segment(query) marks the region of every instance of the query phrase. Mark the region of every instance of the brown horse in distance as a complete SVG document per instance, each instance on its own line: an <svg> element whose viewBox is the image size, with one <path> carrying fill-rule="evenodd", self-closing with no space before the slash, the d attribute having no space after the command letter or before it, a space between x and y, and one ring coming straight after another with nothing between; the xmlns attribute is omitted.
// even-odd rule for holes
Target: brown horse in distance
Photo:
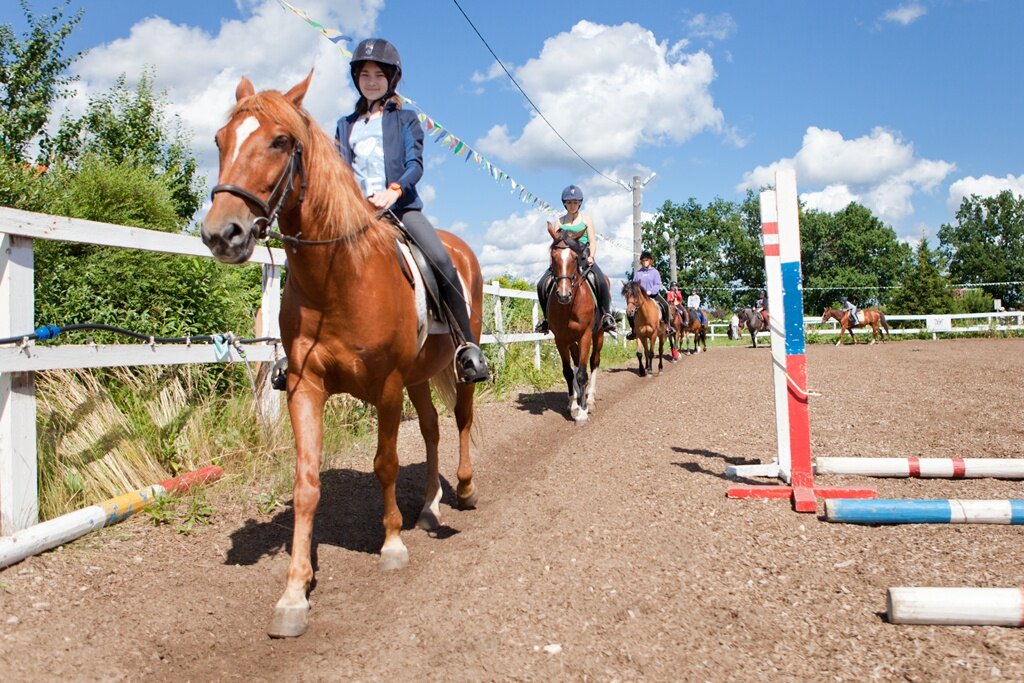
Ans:
<svg viewBox="0 0 1024 683"><path fill-rule="evenodd" d="M548 299L547 319L561 359L563 375L567 383L570 415L578 425L588 421L588 412L595 408L596 380L604 337L604 331L600 324L596 301L586 281L584 247L561 231L550 248L550 266L555 282Z"/></svg>
<svg viewBox="0 0 1024 683"><path fill-rule="evenodd" d="M462 507L473 507L477 498L470 456L470 433L473 420L474 384L455 384L453 361L455 346L449 334L427 335L414 288L397 257L396 228L379 217L362 195L349 167L343 162L329 138L301 106L313 73L286 93L270 90L258 93L244 76L236 89L236 104L216 136L220 157L219 183L200 233L215 257L226 263L244 263L277 216L289 262L280 315L282 341L288 358L287 400L296 443L293 537L285 590L276 606L268 634L276 637L301 635L307 628L309 605L307 594L312 578L311 545L314 516L319 502L324 405L331 394L348 393L377 407L378 441L373 467L382 490L384 538L379 565L386 569L404 567L409 554L400 536L403 520L395 497L399 465L397 439L405 389L416 409L426 448L427 469L424 505L416 526L435 530L440 525L439 426L429 383L452 402L459 434L458 501ZM483 283L478 261L468 246L453 234L440 233L464 284L474 333L480 334Z"/></svg>
<svg viewBox="0 0 1024 683"><path fill-rule="evenodd" d="M688 340L688 336L692 334L693 340L693 349L692 353L697 354L700 350L697 345L700 344L703 351L707 352L706 342L708 327L708 320L706 311L703 314L703 323L701 313L698 309L690 307L682 309L686 314L685 324L682 325L682 334L680 348L685 352L690 353Z"/></svg>
<svg viewBox="0 0 1024 683"><path fill-rule="evenodd" d="M660 309L657 303L651 299L637 282L625 282L621 293L625 300L627 315L634 317L634 328L637 344L637 355L640 377L654 376L653 369L654 345L656 339L658 344L658 375L663 371L664 342L668 334L667 324L660 319Z"/></svg>
<svg viewBox="0 0 1024 683"><path fill-rule="evenodd" d="M826 307L823 312L822 324L832 319L837 321L840 326L840 332L835 346L842 344L844 333L848 332L852 343L856 343L853 328L870 326L872 330L872 338L869 344L875 344L876 337L884 341L889 335L889 328L884 314L876 309L867 309L858 311L858 321L856 325L851 325L849 311L845 310ZM884 335L880 330L884 330Z"/></svg>
<svg viewBox="0 0 1024 683"><path fill-rule="evenodd" d="M764 331L769 331L769 313L765 309L762 313L753 308L745 307L741 307L735 311L738 318L740 328L746 327L750 334L753 348L757 348L757 333Z"/></svg>

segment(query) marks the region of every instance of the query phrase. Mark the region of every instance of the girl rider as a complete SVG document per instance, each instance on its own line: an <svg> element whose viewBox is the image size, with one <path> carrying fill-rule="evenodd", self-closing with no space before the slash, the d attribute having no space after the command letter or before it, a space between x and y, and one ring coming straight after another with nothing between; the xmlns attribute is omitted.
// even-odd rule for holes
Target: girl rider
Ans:
<svg viewBox="0 0 1024 683"><path fill-rule="evenodd" d="M425 255L435 272L440 297L463 342L455 352L455 367L459 383L486 381L489 374L486 362L470 327L466 302L458 275L434 228L422 213L423 204L415 187L423 172L423 132L415 112L402 110L402 102L395 89L402 76L400 57L395 47L384 39L367 39L359 44L351 60L351 77L360 94L353 113L338 120L335 141L341 157L351 166L362 189L371 204L381 210L390 209L404 225L405 230Z"/></svg>
<svg viewBox="0 0 1024 683"><path fill-rule="evenodd" d="M582 191L576 185L570 185L563 190L562 199L566 212L560 219L557 225L549 221L546 227L552 239L558 239L560 229L567 236L575 240L585 247L586 260L589 267L593 272L596 283L602 326L605 332L615 333L615 320L611 313L611 297L606 277L595 262L596 250L596 233L593 222L589 215L580 211L583 199ZM546 309L552 275L549 267L541 277L537 284L537 290L542 318L535 330L541 333L548 333L548 324L546 318Z"/></svg>
<svg viewBox="0 0 1024 683"><path fill-rule="evenodd" d="M653 267L653 257L650 251L644 250L641 254L639 259L641 267L634 274L633 281L638 283L642 287L649 297L657 303L661 312L663 322L669 322L669 310L667 301L661 294L663 286L659 271ZM634 318L627 317L631 328L626 338L630 340L635 339Z"/></svg>

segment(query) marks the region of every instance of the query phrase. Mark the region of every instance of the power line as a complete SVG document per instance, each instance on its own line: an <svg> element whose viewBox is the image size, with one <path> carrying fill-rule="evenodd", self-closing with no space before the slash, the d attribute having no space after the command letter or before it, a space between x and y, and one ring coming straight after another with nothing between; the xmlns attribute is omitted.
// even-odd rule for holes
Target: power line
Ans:
<svg viewBox="0 0 1024 683"><path fill-rule="evenodd" d="M580 154L555 128L519 84L479 31L457 0L452 0L455 5L493 57L509 78L541 118L555 134L582 162L600 176L628 190L630 189L621 181L610 177L598 169Z"/></svg>

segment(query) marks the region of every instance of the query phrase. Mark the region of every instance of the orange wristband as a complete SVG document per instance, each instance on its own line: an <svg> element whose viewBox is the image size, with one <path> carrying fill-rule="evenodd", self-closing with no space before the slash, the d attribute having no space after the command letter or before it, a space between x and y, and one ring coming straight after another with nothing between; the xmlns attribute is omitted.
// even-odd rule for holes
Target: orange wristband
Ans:
<svg viewBox="0 0 1024 683"><path fill-rule="evenodd" d="M401 186L396 182L392 182L388 187L388 189L398 192L399 196L403 194Z"/></svg>

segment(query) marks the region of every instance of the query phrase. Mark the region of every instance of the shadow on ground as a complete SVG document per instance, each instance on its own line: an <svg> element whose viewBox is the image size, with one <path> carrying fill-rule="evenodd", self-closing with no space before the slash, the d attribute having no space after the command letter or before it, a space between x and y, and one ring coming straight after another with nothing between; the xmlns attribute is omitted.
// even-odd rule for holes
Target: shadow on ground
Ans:
<svg viewBox="0 0 1024 683"><path fill-rule="evenodd" d="M321 472L321 495L314 522L313 541L314 569L317 546L322 543L369 554L378 554L384 539L382 522L383 504L380 486L374 473L348 469L332 469ZM267 521L250 520L230 534L231 544L224 565L252 565L264 557L275 556L283 551L290 552L295 513L290 505ZM399 508L402 514L404 531L413 528L422 508L426 463L417 463L401 467L396 487ZM455 489L441 476L442 505L457 506ZM440 539L448 538L460 532L443 525L433 536Z"/></svg>

